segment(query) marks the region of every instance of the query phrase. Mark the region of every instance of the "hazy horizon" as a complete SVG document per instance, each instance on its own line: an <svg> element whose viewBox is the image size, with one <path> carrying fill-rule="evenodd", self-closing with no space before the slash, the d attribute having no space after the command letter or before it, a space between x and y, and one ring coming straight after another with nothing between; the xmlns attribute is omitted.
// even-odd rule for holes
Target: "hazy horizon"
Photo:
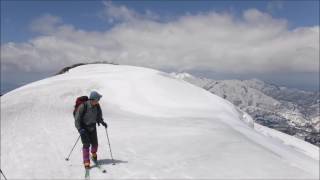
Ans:
<svg viewBox="0 0 320 180"><path fill-rule="evenodd" d="M289 88L297 89L306 91L319 92L320 92L319 83L319 77L317 73L313 74L304 74L304 76L311 77L311 79L303 84L289 83L291 82L286 81L286 79L280 78L276 81L271 77L255 76L251 74L243 75L241 76L233 74L219 74L211 72L207 72L183 71L182 72L169 70L160 70L169 73L175 72L176 73L181 73L185 72L197 77L203 78L207 78L215 80L243 80L258 79L263 81L269 84L273 84L279 86L283 86ZM47 78L54 76L55 74L59 72L62 68L55 71L48 73L44 73L40 74L36 73L34 76L30 76L31 78L32 79L27 79L21 78L21 81L17 83L11 82L13 83L3 83L3 81L1 81L1 93L2 95L10 91L30 83ZM281 77L288 77L286 76L278 76ZM6 79L10 79L8 76ZM301 78L305 79L307 78L303 77ZM273 75L276 76L278 75Z"/></svg>

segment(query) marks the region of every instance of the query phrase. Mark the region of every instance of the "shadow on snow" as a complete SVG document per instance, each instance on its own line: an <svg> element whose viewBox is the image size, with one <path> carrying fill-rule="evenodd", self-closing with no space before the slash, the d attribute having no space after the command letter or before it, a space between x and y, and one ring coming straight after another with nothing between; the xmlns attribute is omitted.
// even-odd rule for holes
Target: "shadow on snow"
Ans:
<svg viewBox="0 0 320 180"><path fill-rule="evenodd" d="M101 165L106 165L110 164L115 163L115 164L128 163L128 161L116 160L115 158L112 162L112 159L102 159L98 160L98 163Z"/></svg>

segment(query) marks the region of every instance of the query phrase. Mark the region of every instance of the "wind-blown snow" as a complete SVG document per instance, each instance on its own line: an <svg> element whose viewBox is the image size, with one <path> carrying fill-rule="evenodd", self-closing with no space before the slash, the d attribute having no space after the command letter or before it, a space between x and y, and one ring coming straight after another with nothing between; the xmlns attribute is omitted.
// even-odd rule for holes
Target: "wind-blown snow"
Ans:
<svg viewBox="0 0 320 180"><path fill-rule="evenodd" d="M109 125L108 131L111 142L113 154L117 164L112 167L105 132L102 127L98 127L99 147L98 156L103 166L107 170L107 174L103 174L94 167L91 171L91 178L156 178L160 179L167 178L279 178L319 178L319 148L295 138L288 139L285 134L280 135L262 126L251 127L247 125L251 118L242 113L230 103L200 88L180 80L175 79L165 73L150 69L130 66L106 65L99 65L80 66L71 70L67 73L36 82L7 93L1 99L1 168L9 179L82 179L84 174L82 165L81 146L79 142L68 163L65 159L78 136L74 123L72 113L74 101L77 96L88 94L92 90L96 90L102 94L101 104L105 120Z"/></svg>

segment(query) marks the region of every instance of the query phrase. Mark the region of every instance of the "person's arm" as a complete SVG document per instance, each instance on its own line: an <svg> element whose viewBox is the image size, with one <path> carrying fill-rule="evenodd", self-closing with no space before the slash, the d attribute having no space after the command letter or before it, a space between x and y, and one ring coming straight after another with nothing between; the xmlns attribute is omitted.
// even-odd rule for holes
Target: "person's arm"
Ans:
<svg viewBox="0 0 320 180"><path fill-rule="evenodd" d="M108 126L103 120L103 117L101 108L99 104L97 106L98 111L98 115L97 120L98 125L102 124L106 129Z"/></svg>

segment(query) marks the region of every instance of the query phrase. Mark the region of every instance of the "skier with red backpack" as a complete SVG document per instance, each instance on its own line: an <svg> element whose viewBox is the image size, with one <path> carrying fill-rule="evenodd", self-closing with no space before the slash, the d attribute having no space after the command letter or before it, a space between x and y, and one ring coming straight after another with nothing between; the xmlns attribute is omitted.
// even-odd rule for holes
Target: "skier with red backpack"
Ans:
<svg viewBox="0 0 320 180"><path fill-rule="evenodd" d="M99 104L99 101L102 95L95 91L91 91L89 98L86 96L84 96L77 98L75 108L74 110L75 126L80 134L83 147L82 152L83 150L83 162L86 169L90 169L90 144L91 146L91 157L96 164L97 160L98 140L97 135L96 124L100 125L101 123L107 129L107 124L103 120L101 108Z"/></svg>

